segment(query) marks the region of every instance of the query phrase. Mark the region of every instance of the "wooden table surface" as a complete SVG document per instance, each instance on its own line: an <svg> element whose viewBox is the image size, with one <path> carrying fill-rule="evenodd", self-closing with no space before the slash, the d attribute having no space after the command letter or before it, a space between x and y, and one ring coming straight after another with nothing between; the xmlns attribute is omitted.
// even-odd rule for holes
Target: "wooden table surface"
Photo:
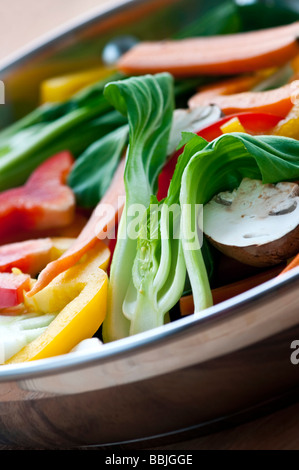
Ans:
<svg viewBox="0 0 299 470"><path fill-rule="evenodd" d="M93 10L113 4L114 0L21 0L12 0L8 2L4 1L0 2L0 16L1 20L0 37L0 60L22 48L39 37L58 27L63 23L71 21L81 15L85 15ZM215 450L250 449L254 450L267 449L299 450L299 402L297 404L239 426L214 434L177 443L164 445L160 449L180 450L209 449ZM6 448L0 447L0 451Z"/></svg>

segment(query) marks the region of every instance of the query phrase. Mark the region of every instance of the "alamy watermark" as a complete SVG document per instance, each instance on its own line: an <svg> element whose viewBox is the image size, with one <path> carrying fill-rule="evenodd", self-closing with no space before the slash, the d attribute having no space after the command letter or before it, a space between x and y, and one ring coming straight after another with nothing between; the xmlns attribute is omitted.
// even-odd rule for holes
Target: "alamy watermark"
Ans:
<svg viewBox="0 0 299 470"><path fill-rule="evenodd" d="M291 343L290 347L293 351L290 356L290 360L293 365L298 365L299 363L299 340L295 340Z"/></svg>
<svg viewBox="0 0 299 470"><path fill-rule="evenodd" d="M122 218L121 223L125 230L116 230L115 221L115 206L108 204L100 204L96 207L94 216L98 219L95 228L95 236L99 239L127 239L136 240L143 237L152 240L157 240L182 239L185 250L195 250L201 248L203 239L203 204L173 204L169 205L165 203L150 204L149 208L141 204L132 204L126 208L125 203L125 197L119 197L118 202L118 208L125 207L121 216Z"/></svg>

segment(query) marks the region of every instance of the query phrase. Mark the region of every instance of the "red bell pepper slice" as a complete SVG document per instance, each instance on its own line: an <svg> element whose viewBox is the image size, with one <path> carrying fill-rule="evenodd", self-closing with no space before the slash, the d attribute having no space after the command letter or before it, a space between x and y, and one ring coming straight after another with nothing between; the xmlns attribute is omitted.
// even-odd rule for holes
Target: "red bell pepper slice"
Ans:
<svg viewBox="0 0 299 470"><path fill-rule="evenodd" d="M237 117L247 133L257 135L269 132L283 119L283 117L267 113L260 113L244 112L226 116L214 123L198 131L197 134L209 142L213 141L216 138L223 134L221 126L233 118ZM167 163L160 174L158 184L158 191L157 198L160 200L166 197L169 185L173 175L177 160L183 149L179 149Z"/></svg>
<svg viewBox="0 0 299 470"><path fill-rule="evenodd" d="M12 268L17 268L24 273L29 274L33 277L37 275L44 267L47 263L51 261L51 256L54 244L51 238L43 238L39 239L29 240L7 244L0 246L0 272L11 272Z"/></svg>
<svg viewBox="0 0 299 470"><path fill-rule="evenodd" d="M43 230L58 227L64 227L73 222L75 210L75 197L72 191L65 183L68 174L73 164L73 156L67 151L58 154L47 160L34 171L29 179L23 186L11 189L0 193L0 239L6 238L11 234L18 232L26 232L34 230Z"/></svg>
<svg viewBox="0 0 299 470"><path fill-rule="evenodd" d="M24 298L24 291L29 291L31 283L30 282L30 276L26 274L0 273L0 309L10 308L18 305L23 302Z"/></svg>
<svg viewBox="0 0 299 470"><path fill-rule="evenodd" d="M233 118L237 117L244 128L248 133L255 135L263 134L263 133L271 131L283 118L283 117L275 115L268 113L257 113L245 112L226 116L214 123L199 131L198 135L202 136L204 139L210 142L211 141L223 134L220 127Z"/></svg>

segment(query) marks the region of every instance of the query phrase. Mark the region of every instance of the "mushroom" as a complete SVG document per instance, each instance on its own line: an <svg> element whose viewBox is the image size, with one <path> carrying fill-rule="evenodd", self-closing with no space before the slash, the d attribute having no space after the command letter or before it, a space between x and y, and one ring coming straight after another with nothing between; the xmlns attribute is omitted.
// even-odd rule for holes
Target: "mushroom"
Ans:
<svg viewBox="0 0 299 470"><path fill-rule="evenodd" d="M282 182L275 184L264 184L260 181L244 178L238 188L230 192L222 192L213 197L204 207L203 214L203 231L210 243L225 255L252 266L265 267L278 264L295 255L299 252L299 188L298 184L290 182Z"/></svg>

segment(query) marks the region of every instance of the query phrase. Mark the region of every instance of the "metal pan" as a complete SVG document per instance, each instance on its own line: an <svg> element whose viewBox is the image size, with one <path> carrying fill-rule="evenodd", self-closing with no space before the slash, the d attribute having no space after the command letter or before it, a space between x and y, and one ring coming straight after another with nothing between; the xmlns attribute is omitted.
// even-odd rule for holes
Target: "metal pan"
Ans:
<svg viewBox="0 0 299 470"><path fill-rule="evenodd" d="M256 410L273 408L291 399L299 387L299 370L291 360L292 342L299 337L299 324L297 290L299 286L299 271L295 270L279 280L273 280L248 292L209 309L200 314L184 318L158 329L107 345L100 350L92 352L72 353L59 357L6 367L0 370L0 446L52 449L94 446L101 448L145 447L155 442L178 439L183 435L198 435L253 416ZM76 24L1 65L0 76L6 86L6 100L5 113L1 111L2 126L13 121L34 107L38 101L38 84L43 78L63 72L90 66L99 63L102 48L109 38L121 33L129 33L142 38L158 37L158 32L168 35L202 8L199 1L127 1Z"/></svg>

